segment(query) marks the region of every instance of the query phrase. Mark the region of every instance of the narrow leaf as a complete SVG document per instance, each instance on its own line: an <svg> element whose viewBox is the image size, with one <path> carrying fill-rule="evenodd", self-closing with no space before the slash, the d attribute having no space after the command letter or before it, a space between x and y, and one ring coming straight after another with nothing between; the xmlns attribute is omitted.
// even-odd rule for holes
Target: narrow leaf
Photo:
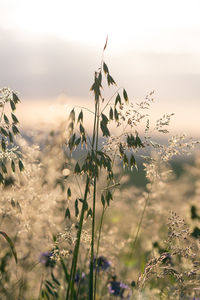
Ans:
<svg viewBox="0 0 200 300"><path fill-rule="evenodd" d="M15 172L15 164L13 160L11 162L11 167L13 172Z"/></svg>
<svg viewBox="0 0 200 300"><path fill-rule="evenodd" d="M121 98L118 92L115 102L115 107L119 102L121 105Z"/></svg>
<svg viewBox="0 0 200 300"><path fill-rule="evenodd" d="M124 153L124 150L122 144L120 143L119 147L120 157L123 157Z"/></svg>
<svg viewBox="0 0 200 300"><path fill-rule="evenodd" d="M53 273L54 272L51 272L51 276L53 280L56 284L60 286L60 282L56 279Z"/></svg>
<svg viewBox="0 0 200 300"><path fill-rule="evenodd" d="M24 170L24 166L21 160L19 159L18 165L19 165L20 172L22 172Z"/></svg>
<svg viewBox="0 0 200 300"><path fill-rule="evenodd" d="M80 124L80 131L81 135L85 135L85 130L81 123Z"/></svg>
<svg viewBox="0 0 200 300"><path fill-rule="evenodd" d="M71 196L71 191L70 187L68 187L67 192L67 198L69 199Z"/></svg>
<svg viewBox="0 0 200 300"><path fill-rule="evenodd" d="M133 147L137 147L136 140L132 134L130 135L128 135L127 138L127 144L128 148Z"/></svg>
<svg viewBox="0 0 200 300"><path fill-rule="evenodd" d="M98 84L101 88L102 86L102 74L103 73L99 72L98 79Z"/></svg>
<svg viewBox="0 0 200 300"><path fill-rule="evenodd" d="M14 123L16 124L19 123L19 122L16 116L12 113L11 114L12 118Z"/></svg>
<svg viewBox="0 0 200 300"><path fill-rule="evenodd" d="M101 116L102 116L102 120L107 126L108 121L109 121L106 115L102 113Z"/></svg>
<svg viewBox="0 0 200 300"><path fill-rule="evenodd" d="M101 201L103 206L105 206L105 199L103 193L101 196Z"/></svg>
<svg viewBox="0 0 200 300"><path fill-rule="evenodd" d="M2 127L0 127L0 130L3 135L7 137L8 135L7 131Z"/></svg>
<svg viewBox="0 0 200 300"><path fill-rule="evenodd" d="M50 281L46 280L46 282L50 287L55 288L54 286Z"/></svg>
<svg viewBox="0 0 200 300"><path fill-rule="evenodd" d="M113 85L115 84L116 86L116 83L110 74L107 74L107 80L108 86Z"/></svg>
<svg viewBox="0 0 200 300"><path fill-rule="evenodd" d="M7 150L6 149L6 146L5 141L2 137L1 146L3 151Z"/></svg>
<svg viewBox="0 0 200 300"><path fill-rule="evenodd" d="M119 120L119 115L117 109L115 107L114 112L114 116L116 121L118 122Z"/></svg>
<svg viewBox="0 0 200 300"><path fill-rule="evenodd" d="M113 120L113 111L112 107L110 107L109 116L110 120Z"/></svg>
<svg viewBox="0 0 200 300"><path fill-rule="evenodd" d="M50 294L55 297L55 294L54 293L48 285L49 284L45 283L45 286L49 294Z"/></svg>
<svg viewBox="0 0 200 300"><path fill-rule="evenodd" d="M42 292L42 296L47 298L47 300L50 300L50 298L47 292L48 291L43 290ZM46 300L46 299L45 298L45 300Z"/></svg>
<svg viewBox="0 0 200 300"><path fill-rule="evenodd" d="M127 93L125 89L123 89L123 96L126 103L128 104L128 97Z"/></svg>
<svg viewBox="0 0 200 300"><path fill-rule="evenodd" d="M110 134L109 129L108 129L106 124L105 123L104 121L103 123L103 119L100 123L101 131L102 129L103 136L107 136L106 137L110 136Z"/></svg>
<svg viewBox="0 0 200 300"><path fill-rule="evenodd" d="M103 69L105 74L109 74L109 70L105 62L103 64Z"/></svg>
<svg viewBox="0 0 200 300"><path fill-rule="evenodd" d="M76 199L75 202L75 216L78 217L79 213L78 203L78 199Z"/></svg>
<svg viewBox="0 0 200 300"><path fill-rule="evenodd" d="M73 108L72 111L71 110L69 118L74 122L75 122L75 112Z"/></svg>
<svg viewBox="0 0 200 300"><path fill-rule="evenodd" d="M77 162L75 166L74 173L76 174L80 174L81 173L81 169L79 163Z"/></svg>
<svg viewBox="0 0 200 300"><path fill-rule="evenodd" d="M130 163L131 168L134 168L132 167L136 166L136 161L134 156L132 155L134 154L131 154Z"/></svg>
<svg viewBox="0 0 200 300"><path fill-rule="evenodd" d="M14 135L19 134L19 132L18 128L14 125L13 124L12 129Z"/></svg>
<svg viewBox="0 0 200 300"><path fill-rule="evenodd" d="M69 208L67 208L65 212L65 218L69 218L70 220L71 217Z"/></svg>
<svg viewBox="0 0 200 300"><path fill-rule="evenodd" d="M4 120L6 124L9 124L9 119L8 118L4 113Z"/></svg>
<svg viewBox="0 0 200 300"><path fill-rule="evenodd" d="M4 178L2 174L0 172L0 183L3 183L4 182Z"/></svg>
<svg viewBox="0 0 200 300"><path fill-rule="evenodd" d="M128 166L128 158L126 154L124 154L123 159L123 164Z"/></svg>
<svg viewBox="0 0 200 300"><path fill-rule="evenodd" d="M76 134L74 133L70 138L68 144L70 151L72 151L74 147L75 143Z"/></svg>
<svg viewBox="0 0 200 300"><path fill-rule="evenodd" d="M18 97L14 92L13 95L13 100L16 105L18 102L20 102L19 98Z"/></svg>
<svg viewBox="0 0 200 300"><path fill-rule="evenodd" d="M88 209L88 202L86 200L83 205L84 205L84 210L87 211ZM80 199L79 198L79 200L80 200Z"/></svg>
<svg viewBox="0 0 200 300"><path fill-rule="evenodd" d="M9 130L9 139L12 144L13 142L13 137L11 132Z"/></svg>
<svg viewBox="0 0 200 300"><path fill-rule="evenodd" d="M82 122L83 122L83 112L82 109L78 116L77 123Z"/></svg>
<svg viewBox="0 0 200 300"><path fill-rule="evenodd" d="M92 211L91 207L88 211L86 219L87 218L90 217L88 216L92 217Z"/></svg>
<svg viewBox="0 0 200 300"><path fill-rule="evenodd" d="M144 146L141 140L138 135L137 133L136 138L136 148L137 146L143 148Z"/></svg>
<svg viewBox="0 0 200 300"><path fill-rule="evenodd" d="M10 99L10 104L12 111L15 111L16 108L15 103L11 100Z"/></svg>
<svg viewBox="0 0 200 300"><path fill-rule="evenodd" d="M10 238L5 232L1 231L0 230L0 234L5 238L9 245L11 250L17 264L17 252L16 252L14 244Z"/></svg>
<svg viewBox="0 0 200 300"><path fill-rule="evenodd" d="M3 172L3 173L7 174L7 169L5 164L3 163L5 162L1 162L1 168Z"/></svg>
<svg viewBox="0 0 200 300"><path fill-rule="evenodd" d="M107 191L106 196L106 200L108 207L110 204L110 200L112 200L112 193L109 191Z"/></svg>

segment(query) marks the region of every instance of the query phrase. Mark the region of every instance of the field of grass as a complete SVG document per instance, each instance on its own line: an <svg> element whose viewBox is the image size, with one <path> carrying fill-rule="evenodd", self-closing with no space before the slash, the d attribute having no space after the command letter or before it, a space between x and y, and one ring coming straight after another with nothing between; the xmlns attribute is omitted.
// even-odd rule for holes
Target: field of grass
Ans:
<svg viewBox="0 0 200 300"><path fill-rule="evenodd" d="M200 157L198 153L198 142L188 139L184 136L171 137L167 143L160 144L153 141L154 134L165 135L168 131L171 115L165 115L153 124L149 123L148 117L153 96L153 91L139 104L130 103L125 88L118 88L103 59L95 77L91 90L94 94L94 110L90 116L94 120L92 135L88 135L85 128L84 109L78 108L72 110L68 119L48 134L35 133L27 139L20 137L18 127L19 122L15 114L17 104L21 106L18 96L8 89L0 90L1 127L0 172L0 239L0 299L20 300L65 299L69 300L80 299L100 300L107 299L200 299L200 243ZM105 101L102 85L115 88L112 96ZM112 133L114 125L118 130Z"/></svg>

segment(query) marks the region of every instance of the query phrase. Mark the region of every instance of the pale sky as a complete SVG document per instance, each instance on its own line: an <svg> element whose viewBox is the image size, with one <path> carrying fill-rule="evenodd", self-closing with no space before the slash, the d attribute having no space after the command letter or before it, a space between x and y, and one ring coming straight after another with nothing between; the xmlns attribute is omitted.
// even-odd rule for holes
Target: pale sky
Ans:
<svg viewBox="0 0 200 300"><path fill-rule="evenodd" d="M103 0L99 1L93 0L75 0L71 1L65 0L58 0L54 1L50 0L0 0L1 23L1 27L19 32L24 35L27 39L38 38L38 36L55 36L70 41L82 42L87 45L96 45L101 46L104 41L107 34L109 35L112 47L116 52L125 50L127 47L141 51L149 51L153 50L157 52L161 51L168 52L198 52L200 49L200 44L197 38L200 31L199 11L200 7L199 0L139 0L141 1L129 0L118 1L116 0Z"/></svg>
<svg viewBox="0 0 200 300"><path fill-rule="evenodd" d="M65 0L0 0L0 86L8 86L18 91L24 101L31 100L55 99L64 94L69 98L77 97L86 101L92 81L94 70L98 68L100 62L102 49L108 34L108 45L105 55L105 60L110 67L111 73L119 84L125 86L131 98L135 101L141 99L152 90L156 91L156 110L161 113L176 112L176 119L175 126L184 130L188 129L198 135L200 103L200 0L170 0L166 1L158 0L123 0L118 1L108 0L75 0L71 1Z"/></svg>

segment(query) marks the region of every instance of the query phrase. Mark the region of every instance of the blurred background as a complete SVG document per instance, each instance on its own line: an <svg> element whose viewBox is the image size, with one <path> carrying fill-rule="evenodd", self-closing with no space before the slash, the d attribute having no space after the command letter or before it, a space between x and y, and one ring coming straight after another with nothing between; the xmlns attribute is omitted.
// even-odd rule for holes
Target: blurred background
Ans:
<svg viewBox="0 0 200 300"><path fill-rule="evenodd" d="M70 108L76 104L86 106L92 103L92 96L89 90L92 84L94 71L99 67L101 59L103 47L108 34L108 45L104 58L112 75L119 85L125 87L132 102L142 101L148 93L155 89L155 102L152 109L153 117L158 118L165 113L175 113L170 127L172 133L187 133L195 137L199 137L200 85L200 20L199 16L200 2L196 0L178 0L174 1L144 0L137 1L133 0L116 1L76 0L72 1L64 0L55 1L51 0L7 0L0 2L0 87L6 86L18 92L22 103L18 108L18 115L24 128L43 127L45 123L57 122L66 117Z"/></svg>

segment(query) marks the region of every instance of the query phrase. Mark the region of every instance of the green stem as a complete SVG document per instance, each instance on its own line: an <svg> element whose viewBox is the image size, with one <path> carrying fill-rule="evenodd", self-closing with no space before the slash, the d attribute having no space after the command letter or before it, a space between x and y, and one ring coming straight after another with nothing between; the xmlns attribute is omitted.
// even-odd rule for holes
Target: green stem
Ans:
<svg viewBox="0 0 200 300"><path fill-rule="evenodd" d="M103 221L105 213L107 207L103 206L103 208L100 221L99 230L98 234L97 245L96 258L98 258L100 244L102 228L103 225ZM95 274L94 287L94 292L95 290L94 296L94 300L95 300L96 296L97 282L97 259L96 262ZM112 163L112 169L115 161L117 150L115 150L115 151ZM108 181L106 189L109 189L110 188L109 183ZM112 187L116 186L114 185L110 186Z"/></svg>
<svg viewBox="0 0 200 300"><path fill-rule="evenodd" d="M41 295L43 283L44 274L42 274L41 279L40 285L39 292L38 300L42 299L41 298Z"/></svg>
<svg viewBox="0 0 200 300"><path fill-rule="evenodd" d="M67 284L69 281L70 277L67 270L66 266L62 257L60 257L60 261L65 275L65 277Z"/></svg>
<svg viewBox="0 0 200 300"><path fill-rule="evenodd" d="M95 154L95 173L94 180L93 199L93 205L92 224L92 231L91 248L90 267L89 287L89 300L95 300L96 290L95 288L94 290L93 278L94 280L94 249L95 229L95 221L96 213L95 215L96 209L96 195L97 175L97 167L98 169L97 163L97 159L96 159L98 147L99 129L99 100L96 104L95 108L96 124L95 128L96 130L96 139L95 151L96 149L94 156ZM94 299L93 297L94 294Z"/></svg>
<svg viewBox="0 0 200 300"><path fill-rule="evenodd" d="M95 141L96 133L96 127L97 123L96 125L97 121L96 122L97 118L97 113L98 103L95 99L95 114L94 119L93 130L92 145L92 150L94 150Z"/></svg>
<svg viewBox="0 0 200 300"><path fill-rule="evenodd" d="M107 207L103 206L103 210L101 216L99 229L98 236L97 245L96 260L98 257L100 244L101 234L103 222L104 215L106 210L106 208ZM94 292L95 290L94 296L94 300L95 300L96 296L97 282L97 259L96 262L95 272L94 287Z"/></svg>
<svg viewBox="0 0 200 300"><path fill-rule="evenodd" d="M102 114L107 107L116 94L118 93L121 88L122 90L122 87L119 87L115 92L110 98L107 102L105 106L102 108L101 112Z"/></svg>
<svg viewBox="0 0 200 300"><path fill-rule="evenodd" d="M76 271L77 262L78 258L79 249L81 236L83 223L84 216L87 198L87 196L89 189L89 185L90 179L89 181L89 176L87 176L85 190L84 196L84 200L82 206L82 207L79 224L79 228L78 228L76 244L74 249L72 262L69 281L66 297L66 300L73 300L74 292L74 283Z"/></svg>
<svg viewBox="0 0 200 300"><path fill-rule="evenodd" d="M93 201L93 205L92 222L92 230L91 247L90 264L90 268L89 285L89 300L93 300L93 279L94 261L94 246L95 224L95 218L96 194L96 176L95 176L94 180L94 184Z"/></svg>
<svg viewBox="0 0 200 300"><path fill-rule="evenodd" d="M131 246L130 255L129 257L131 258L133 255L135 248L136 243L138 239L139 234L141 227L144 217L145 212L149 201L149 194L148 192L148 197L146 198L145 203L140 219L137 230L134 240Z"/></svg>

